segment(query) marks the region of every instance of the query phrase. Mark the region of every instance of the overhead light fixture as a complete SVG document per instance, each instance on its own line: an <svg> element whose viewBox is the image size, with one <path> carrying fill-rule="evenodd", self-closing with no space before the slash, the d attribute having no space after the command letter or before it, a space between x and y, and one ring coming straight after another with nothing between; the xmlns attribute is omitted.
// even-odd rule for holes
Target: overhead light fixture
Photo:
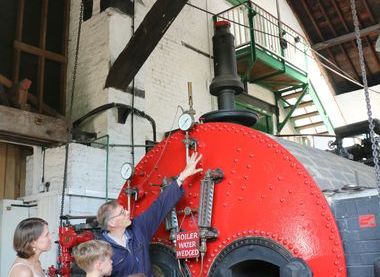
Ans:
<svg viewBox="0 0 380 277"><path fill-rule="evenodd" d="M380 32L376 41L375 48L375 50L378 52L380 52Z"/></svg>

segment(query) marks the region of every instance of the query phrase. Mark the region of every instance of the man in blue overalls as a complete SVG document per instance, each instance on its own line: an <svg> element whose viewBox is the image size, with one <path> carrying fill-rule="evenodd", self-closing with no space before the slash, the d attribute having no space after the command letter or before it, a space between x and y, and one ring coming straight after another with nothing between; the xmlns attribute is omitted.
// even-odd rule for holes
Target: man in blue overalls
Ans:
<svg viewBox="0 0 380 277"><path fill-rule="evenodd" d="M182 184L187 177L202 171L202 169L196 167L202 156L194 153L189 159L187 164L183 171L179 174L178 178L171 183L166 190L164 190L145 212L138 216L131 222L130 212L122 206L115 200L106 203L101 206L98 211L97 219L104 231L99 238L110 243L112 247L113 253L112 259L113 263L112 277L125 277L131 274L138 273L143 273L148 277L153 277L149 255L149 245L152 238L163 220L168 213L176 204L180 200L184 193Z"/></svg>

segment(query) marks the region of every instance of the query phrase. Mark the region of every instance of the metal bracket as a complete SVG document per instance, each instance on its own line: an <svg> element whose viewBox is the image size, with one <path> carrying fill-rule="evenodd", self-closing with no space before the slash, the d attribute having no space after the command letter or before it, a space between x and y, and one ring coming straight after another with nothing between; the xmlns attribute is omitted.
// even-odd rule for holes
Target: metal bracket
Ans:
<svg viewBox="0 0 380 277"><path fill-rule="evenodd" d="M128 196L131 195L129 196L134 196L134 200L137 201L138 197L138 189L137 187L133 187L131 188L127 188L126 187L125 192Z"/></svg>
<svg viewBox="0 0 380 277"><path fill-rule="evenodd" d="M195 151L196 151L198 143L197 142L194 138L186 137L187 138L183 139L183 143L191 149Z"/></svg>

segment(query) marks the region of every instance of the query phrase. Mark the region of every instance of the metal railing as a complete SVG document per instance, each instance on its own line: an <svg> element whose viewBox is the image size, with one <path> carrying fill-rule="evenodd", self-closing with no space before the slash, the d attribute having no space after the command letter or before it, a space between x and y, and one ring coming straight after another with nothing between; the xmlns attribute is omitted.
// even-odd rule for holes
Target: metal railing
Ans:
<svg viewBox="0 0 380 277"><path fill-rule="evenodd" d="M214 16L214 20L228 20L231 24L231 32L235 37L235 47L237 50L241 48L246 47L253 42L254 46L260 48L269 55L277 59L283 59L287 64L307 73L307 65L306 52L309 48L305 38L287 25L281 22L273 15L250 1L246 1Z"/></svg>

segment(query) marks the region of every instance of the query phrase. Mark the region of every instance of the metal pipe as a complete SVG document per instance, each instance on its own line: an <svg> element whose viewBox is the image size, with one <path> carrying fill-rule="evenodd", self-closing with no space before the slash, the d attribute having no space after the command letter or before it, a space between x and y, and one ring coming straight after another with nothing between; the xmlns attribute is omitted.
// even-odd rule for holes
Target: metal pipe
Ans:
<svg viewBox="0 0 380 277"><path fill-rule="evenodd" d="M210 85L210 93L218 98L218 110L207 113L201 116L200 120L204 122L233 122L247 126L251 126L255 124L257 120L257 115L251 111L245 110L236 110L235 105L235 95L242 93L244 89L244 86L237 72L237 66L234 42L234 37L230 31L230 23L227 21L218 21L214 23L215 29L215 33L213 37L214 72L215 76Z"/></svg>
<svg viewBox="0 0 380 277"><path fill-rule="evenodd" d="M152 127L153 137L153 141L156 141L156 125L155 120L144 112L132 107L132 106L120 103L116 103L112 102L114 103L109 103L98 107L88 113L80 118L73 122L73 128L77 127L90 117L96 115L101 112L105 111L112 108L125 109L127 113L127 117L131 111L138 116L147 119L150 123Z"/></svg>
<svg viewBox="0 0 380 277"><path fill-rule="evenodd" d="M244 87L237 72L236 57L234 43L234 37L230 32L230 23L225 21L215 22L215 33L213 37L214 67L214 72L215 76L210 86L210 93L213 95L218 97L218 106L219 110L231 110L235 109L234 95L239 94L243 91Z"/></svg>
<svg viewBox="0 0 380 277"><path fill-rule="evenodd" d="M105 190L105 200L108 201L108 179L109 171L108 173L109 163L109 135L107 134L105 135L100 137L96 139L92 142L91 143L99 144L105 146L106 150L106 171ZM95 142L104 138L106 138L106 144L104 144L97 142Z"/></svg>
<svg viewBox="0 0 380 277"><path fill-rule="evenodd" d="M219 109L222 109L231 110L235 109L235 103L234 90L226 89L219 94L217 99L218 101L218 105Z"/></svg>

